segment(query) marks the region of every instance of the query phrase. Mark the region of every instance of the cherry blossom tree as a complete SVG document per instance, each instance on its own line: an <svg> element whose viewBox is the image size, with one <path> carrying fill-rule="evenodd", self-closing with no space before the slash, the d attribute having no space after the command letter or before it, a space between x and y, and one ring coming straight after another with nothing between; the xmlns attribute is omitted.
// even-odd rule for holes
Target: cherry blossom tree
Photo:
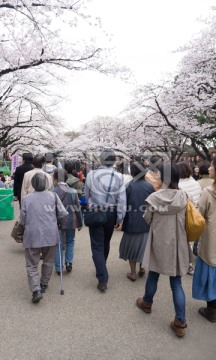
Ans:
<svg viewBox="0 0 216 360"><path fill-rule="evenodd" d="M208 148L213 144L216 133L216 122L215 118L216 102L216 86L215 69L216 61L215 53L216 19L213 15L207 26L200 36L181 49L184 53L178 72L174 79L169 79L160 84L156 85L152 84L138 87L134 95L134 100L130 107L130 113L137 118L137 128L142 127L145 135L152 137L153 144L157 138L165 144L169 148L173 155L179 159L184 150L189 146L193 148L197 155L204 159L210 159L211 155Z"/></svg>
<svg viewBox="0 0 216 360"><path fill-rule="evenodd" d="M215 59L216 19L214 15L207 21L207 25L200 35L180 50L183 56L177 72L173 75L157 84L150 84L139 86L134 93L134 100L128 107L127 112L119 119L102 118L94 119L82 130L82 135L76 138L70 145L69 152L82 148L83 154L89 151L98 151L102 148L110 147L127 155L132 153L139 154L154 152L164 152L172 161L179 161L183 154L192 148L195 154L204 159L211 159L209 148L215 145L216 125L215 115L216 105Z"/></svg>
<svg viewBox="0 0 216 360"><path fill-rule="evenodd" d="M61 78L60 68L75 71L93 70L107 73L116 71L105 60L105 56L94 38L94 27L100 28L100 19L91 19L85 9L88 0L33 0L21 0L13 1L1 0L0 5L0 25L2 29L0 39L0 146L10 148L14 151L21 147L36 146L46 143L46 139L51 138L58 133L60 125L54 117L51 105L57 102L56 96L50 100L50 83L55 81L57 85Z"/></svg>
<svg viewBox="0 0 216 360"><path fill-rule="evenodd" d="M103 148L112 148L118 156L128 159L131 154L143 154L147 148L146 142L143 138L141 128L134 132L134 123L129 119L123 119L107 117L97 117L86 124L79 131L80 135L78 136L72 141L68 143L63 143L61 147L65 157L84 158L90 161L98 162L98 156Z"/></svg>

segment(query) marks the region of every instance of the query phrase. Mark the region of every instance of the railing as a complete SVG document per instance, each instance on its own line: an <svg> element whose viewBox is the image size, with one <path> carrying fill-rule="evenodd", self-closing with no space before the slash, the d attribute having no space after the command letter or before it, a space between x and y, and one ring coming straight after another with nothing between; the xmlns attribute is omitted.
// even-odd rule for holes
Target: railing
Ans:
<svg viewBox="0 0 216 360"><path fill-rule="evenodd" d="M10 170L11 166L11 161L0 160L0 167L8 167Z"/></svg>
<svg viewBox="0 0 216 360"><path fill-rule="evenodd" d="M11 171L11 161L0 160L0 171L4 171L2 172L6 175L10 175Z"/></svg>

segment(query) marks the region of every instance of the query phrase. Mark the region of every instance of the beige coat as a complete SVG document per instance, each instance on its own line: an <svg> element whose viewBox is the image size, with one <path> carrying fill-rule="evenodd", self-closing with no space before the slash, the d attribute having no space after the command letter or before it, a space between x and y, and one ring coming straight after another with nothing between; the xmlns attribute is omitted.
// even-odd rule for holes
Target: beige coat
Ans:
<svg viewBox="0 0 216 360"><path fill-rule="evenodd" d="M202 214L206 220L206 227L200 239L198 253L202 260L210 266L216 267L216 191L214 191L212 187L207 187L203 192L200 199L199 205L199 209Z"/></svg>
<svg viewBox="0 0 216 360"><path fill-rule="evenodd" d="M189 265L189 255L187 239L185 228L185 215L187 198L185 192L181 190L162 189L152 194L146 199L147 208L143 218L151 225L143 262L144 267L152 271L169 276L184 275L187 273Z"/></svg>
<svg viewBox="0 0 216 360"><path fill-rule="evenodd" d="M34 169L25 173L23 180L21 192L21 199L26 195L30 193L34 192L34 188L32 186L31 181L34 175L38 172L42 172L46 174L48 181L49 185L48 190L51 190L53 186L53 180L52 176L47 173L45 173L42 169L38 168L34 168Z"/></svg>
<svg viewBox="0 0 216 360"><path fill-rule="evenodd" d="M209 179L209 175L203 175L201 179L199 180L198 181L199 185L200 185L202 190L203 190L207 187L211 186L212 185L214 180L210 178Z"/></svg>

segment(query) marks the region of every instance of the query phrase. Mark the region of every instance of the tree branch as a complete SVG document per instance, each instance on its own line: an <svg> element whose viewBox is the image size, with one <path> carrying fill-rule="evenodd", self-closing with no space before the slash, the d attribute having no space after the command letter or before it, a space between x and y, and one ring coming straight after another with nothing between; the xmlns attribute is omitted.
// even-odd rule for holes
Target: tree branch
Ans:
<svg viewBox="0 0 216 360"><path fill-rule="evenodd" d="M64 63L81 63L88 60L92 58L100 51L101 51L101 48L97 48L97 49L93 51L90 55L76 59L60 58L41 59L33 61L29 63L18 66L11 68L4 69L0 71L0 77L6 74L7 74L20 70L22 70L39 66L43 64L52 64L56 65L63 66L67 67L69 69L73 69L68 66L64 65ZM72 68L76 70L76 67ZM81 69L81 67L78 68Z"/></svg>

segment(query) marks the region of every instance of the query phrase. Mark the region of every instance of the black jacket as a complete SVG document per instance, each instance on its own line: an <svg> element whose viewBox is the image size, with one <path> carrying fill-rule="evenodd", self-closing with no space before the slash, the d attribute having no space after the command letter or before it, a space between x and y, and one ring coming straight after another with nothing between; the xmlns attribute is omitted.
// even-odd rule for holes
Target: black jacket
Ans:
<svg viewBox="0 0 216 360"><path fill-rule="evenodd" d="M21 191L24 175L27 172L33 169L35 167L31 164L26 164L24 163L16 168L14 176L14 196L18 197L19 201L21 198Z"/></svg>
<svg viewBox="0 0 216 360"><path fill-rule="evenodd" d="M127 210L126 215L123 222L122 231L129 233L140 233L149 232L149 226L146 222L143 217L145 210L146 206L145 201L148 196L155 191L154 187L143 178L136 180L133 179L129 184L126 190L127 200Z"/></svg>

